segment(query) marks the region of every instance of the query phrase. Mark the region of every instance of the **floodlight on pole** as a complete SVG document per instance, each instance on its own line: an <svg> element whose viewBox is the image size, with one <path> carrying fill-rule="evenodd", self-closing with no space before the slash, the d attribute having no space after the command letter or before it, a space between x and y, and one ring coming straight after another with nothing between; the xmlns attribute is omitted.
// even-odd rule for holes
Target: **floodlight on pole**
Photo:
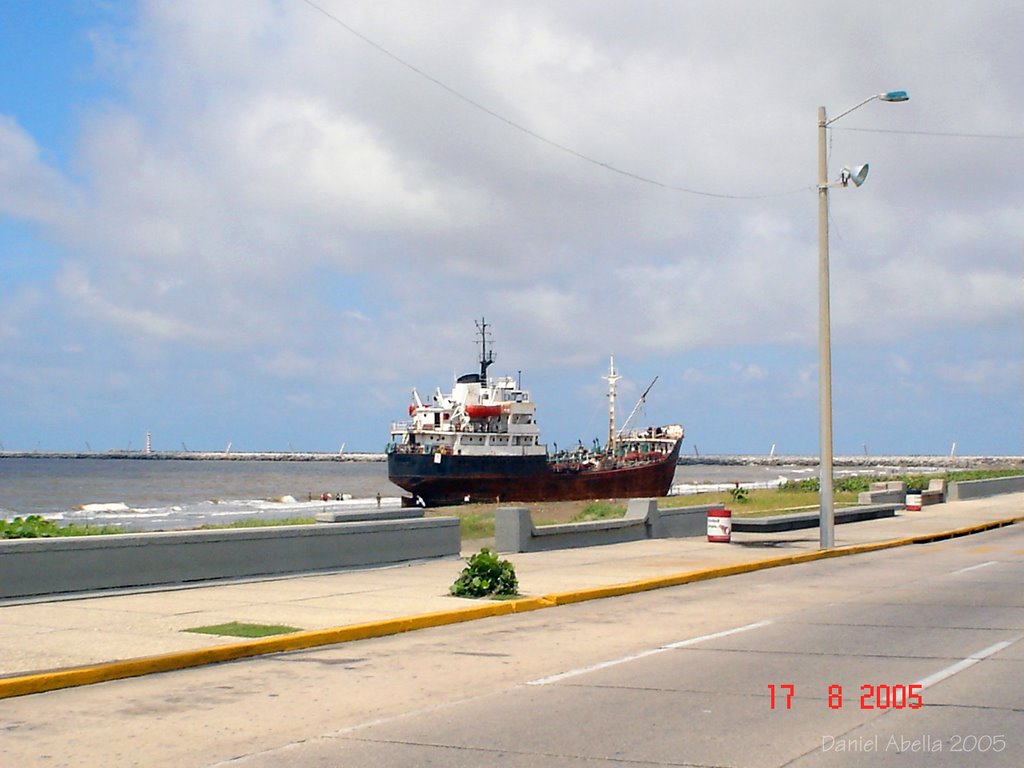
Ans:
<svg viewBox="0 0 1024 768"><path fill-rule="evenodd" d="M856 187L861 186L866 179L869 167L867 163L853 168L847 166L842 169L840 175L840 185L846 187L852 181Z"/></svg>
<svg viewBox="0 0 1024 768"><path fill-rule="evenodd" d="M828 192L829 186L827 168L827 128L832 123L871 101L902 102L909 100L908 92L900 90L875 94L828 120L824 106L818 108L818 159L819 237L819 400L820 452L819 481L820 515L820 545L822 549L834 547L833 451L832 428L830 311L829 253L828 242ZM847 167L842 170L839 184L845 188L851 180L857 188L866 180L869 165L864 164L853 168Z"/></svg>

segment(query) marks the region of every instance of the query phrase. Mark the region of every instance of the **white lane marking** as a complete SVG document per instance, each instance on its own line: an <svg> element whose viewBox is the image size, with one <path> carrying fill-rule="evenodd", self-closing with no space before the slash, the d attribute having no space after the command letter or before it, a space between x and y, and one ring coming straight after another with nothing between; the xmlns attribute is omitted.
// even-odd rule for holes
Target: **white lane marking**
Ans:
<svg viewBox="0 0 1024 768"><path fill-rule="evenodd" d="M954 675L1011 646L1022 639L1024 635L1019 635L1010 640L997 643L967 657L931 675L920 680L916 683L923 690Z"/></svg>
<svg viewBox="0 0 1024 768"><path fill-rule="evenodd" d="M772 624L772 620L766 620L731 629L688 639L669 644L627 656L560 673L528 682L527 685L544 685L618 665L668 651L735 634L753 630Z"/></svg>
<svg viewBox="0 0 1024 768"><path fill-rule="evenodd" d="M998 561L988 561L982 563L967 567L951 572L951 575L955 575L965 573L974 570L997 564Z"/></svg>
<svg viewBox="0 0 1024 768"><path fill-rule="evenodd" d="M680 648L706 641L752 630L767 626L773 623L770 619L732 629L672 643L662 647L666 649Z"/></svg>

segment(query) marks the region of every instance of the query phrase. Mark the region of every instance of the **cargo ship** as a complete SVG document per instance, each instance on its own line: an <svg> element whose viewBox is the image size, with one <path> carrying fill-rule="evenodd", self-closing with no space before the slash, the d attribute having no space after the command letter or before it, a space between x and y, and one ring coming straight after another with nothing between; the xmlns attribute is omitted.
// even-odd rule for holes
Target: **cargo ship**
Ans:
<svg viewBox="0 0 1024 768"><path fill-rule="evenodd" d="M430 401L424 402L414 388L408 411L410 420L393 424L387 451L389 480L409 493L403 505L442 506L473 502L526 502L666 496L671 486L685 430L678 424L629 430L625 429L655 382L646 391L621 430L615 427L616 382L619 378L612 357L606 379L609 384L609 427L607 443L602 447L596 439L592 446L551 452L541 443L535 405L529 392L511 377L489 378L487 369L494 363L494 352L488 348L487 322L477 322L480 347L479 370L459 376L448 394L437 388Z"/></svg>

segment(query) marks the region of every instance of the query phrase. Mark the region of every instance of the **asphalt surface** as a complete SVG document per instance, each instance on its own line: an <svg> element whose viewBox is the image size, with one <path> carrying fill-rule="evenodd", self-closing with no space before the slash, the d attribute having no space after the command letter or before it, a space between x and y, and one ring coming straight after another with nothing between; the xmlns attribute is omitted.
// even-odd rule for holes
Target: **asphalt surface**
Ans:
<svg viewBox="0 0 1024 768"><path fill-rule="evenodd" d="M819 555L817 529L773 534L734 534L730 544L708 542L703 538L651 540L599 547L507 555L515 566L524 600L496 603L450 597L447 590L464 565L459 559L442 559L393 567L254 581L0 605L0 698L103 680L397 632L511 612L536 610L573 602L776 565ZM894 518L841 525L836 527L836 555L919 537L940 536L1024 517L1024 492L924 507L921 511L907 511ZM294 626L305 632L251 642L183 630L231 622Z"/></svg>
<svg viewBox="0 0 1024 768"><path fill-rule="evenodd" d="M635 644L624 655L610 655L562 671L427 706L236 757L221 765L254 768L345 765L382 767L415 765L476 766L499 764L535 768L584 765L793 767L832 766L1018 766L1024 747L1024 697L1018 683L1024 676L1024 598L1019 587L1024 570L1024 530L1014 527L918 549L886 550L843 561L817 561L794 568L738 575L717 599L740 611L726 629L693 635L685 615L716 599L714 584L674 588L657 597L645 595L618 612L609 605L574 618L591 626L614 616L635 635ZM626 614L642 611L684 635L674 637L640 629ZM702 593L684 608L684 591Z"/></svg>

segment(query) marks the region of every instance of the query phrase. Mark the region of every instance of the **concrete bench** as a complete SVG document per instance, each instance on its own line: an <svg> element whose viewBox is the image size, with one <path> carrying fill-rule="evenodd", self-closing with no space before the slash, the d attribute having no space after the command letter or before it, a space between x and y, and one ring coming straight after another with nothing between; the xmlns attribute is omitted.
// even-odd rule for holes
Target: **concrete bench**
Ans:
<svg viewBox="0 0 1024 768"><path fill-rule="evenodd" d="M820 523L820 511L744 519L733 519L732 526L733 532L765 533L780 532L818 527ZM894 517L904 505L900 502L834 510L834 521L836 525L890 517Z"/></svg>
<svg viewBox="0 0 1024 768"><path fill-rule="evenodd" d="M934 478L929 481L928 488L921 491L922 502L922 506L943 503L946 495L945 480L940 478Z"/></svg>
<svg viewBox="0 0 1024 768"><path fill-rule="evenodd" d="M869 490L859 493L858 498L858 504L881 504L898 502L902 503L905 499L906 490L904 481L886 481L884 482L875 482L871 484Z"/></svg>

